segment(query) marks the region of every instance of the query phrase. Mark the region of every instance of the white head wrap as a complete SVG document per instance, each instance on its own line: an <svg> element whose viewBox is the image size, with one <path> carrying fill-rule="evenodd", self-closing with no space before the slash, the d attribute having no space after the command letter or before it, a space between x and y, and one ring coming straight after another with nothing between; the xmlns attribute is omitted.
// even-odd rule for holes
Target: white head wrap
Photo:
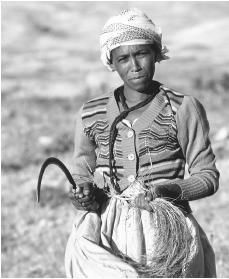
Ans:
<svg viewBox="0 0 229 279"><path fill-rule="evenodd" d="M162 60L168 59L169 57L165 55L168 51L167 47L162 45L162 35L160 27L156 26L143 12L135 8L122 11L119 15L111 17L106 23L103 28L102 34L100 35L100 39L101 59L105 66L107 66L110 71L111 69L110 65L111 63L111 51L116 48L123 45L151 44L156 46L157 53L156 62L160 62Z"/></svg>

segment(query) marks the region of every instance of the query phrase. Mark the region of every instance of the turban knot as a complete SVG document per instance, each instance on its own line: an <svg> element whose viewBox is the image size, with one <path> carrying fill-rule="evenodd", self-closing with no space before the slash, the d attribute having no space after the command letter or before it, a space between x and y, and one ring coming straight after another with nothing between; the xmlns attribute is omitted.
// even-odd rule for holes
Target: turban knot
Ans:
<svg viewBox="0 0 229 279"><path fill-rule="evenodd" d="M105 66L106 66L111 70L110 63L111 65L111 51L116 48L123 45L151 44L155 46L157 56L156 57L156 62L170 58L166 54L169 50L164 46L162 44L162 36L161 29L153 23L151 19L146 16L143 12L135 8L132 9L124 10L119 15L111 17L106 23L103 28L100 38L101 59Z"/></svg>

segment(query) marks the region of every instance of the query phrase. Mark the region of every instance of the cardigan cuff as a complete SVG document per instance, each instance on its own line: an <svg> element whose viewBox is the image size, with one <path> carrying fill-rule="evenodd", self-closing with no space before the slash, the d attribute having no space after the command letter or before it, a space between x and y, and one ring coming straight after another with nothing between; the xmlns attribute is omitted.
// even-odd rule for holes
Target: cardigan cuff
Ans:
<svg viewBox="0 0 229 279"><path fill-rule="evenodd" d="M209 196L210 192L207 183L199 177L193 177L195 176L184 179L176 179L172 182L180 186L182 193L182 200L189 200L187 201L195 200L203 198L207 196Z"/></svg>

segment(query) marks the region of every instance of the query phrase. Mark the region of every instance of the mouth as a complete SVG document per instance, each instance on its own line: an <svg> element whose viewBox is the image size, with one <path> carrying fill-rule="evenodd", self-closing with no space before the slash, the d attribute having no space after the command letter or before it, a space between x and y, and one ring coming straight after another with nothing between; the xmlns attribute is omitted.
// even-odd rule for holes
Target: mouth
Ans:
<svg viewBox="0 0 229 279"><path fill-rule="evenodd" d="M142 79L147 77L145 75L141 75L139 76L135 76L129 79L132 80L137 80Z"/></svg>

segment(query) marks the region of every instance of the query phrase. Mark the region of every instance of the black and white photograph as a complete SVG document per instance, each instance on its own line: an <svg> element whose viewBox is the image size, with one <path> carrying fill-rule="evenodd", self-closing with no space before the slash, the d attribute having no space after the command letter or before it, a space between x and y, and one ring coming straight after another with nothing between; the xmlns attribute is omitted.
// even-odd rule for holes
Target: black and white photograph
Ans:
<svg viewBox="0 0 229 279"><path fill-rule="evenodd" d="M229 277L229 73L229 2L225 1L1 1L1 278L224 278Z"/></svg>

